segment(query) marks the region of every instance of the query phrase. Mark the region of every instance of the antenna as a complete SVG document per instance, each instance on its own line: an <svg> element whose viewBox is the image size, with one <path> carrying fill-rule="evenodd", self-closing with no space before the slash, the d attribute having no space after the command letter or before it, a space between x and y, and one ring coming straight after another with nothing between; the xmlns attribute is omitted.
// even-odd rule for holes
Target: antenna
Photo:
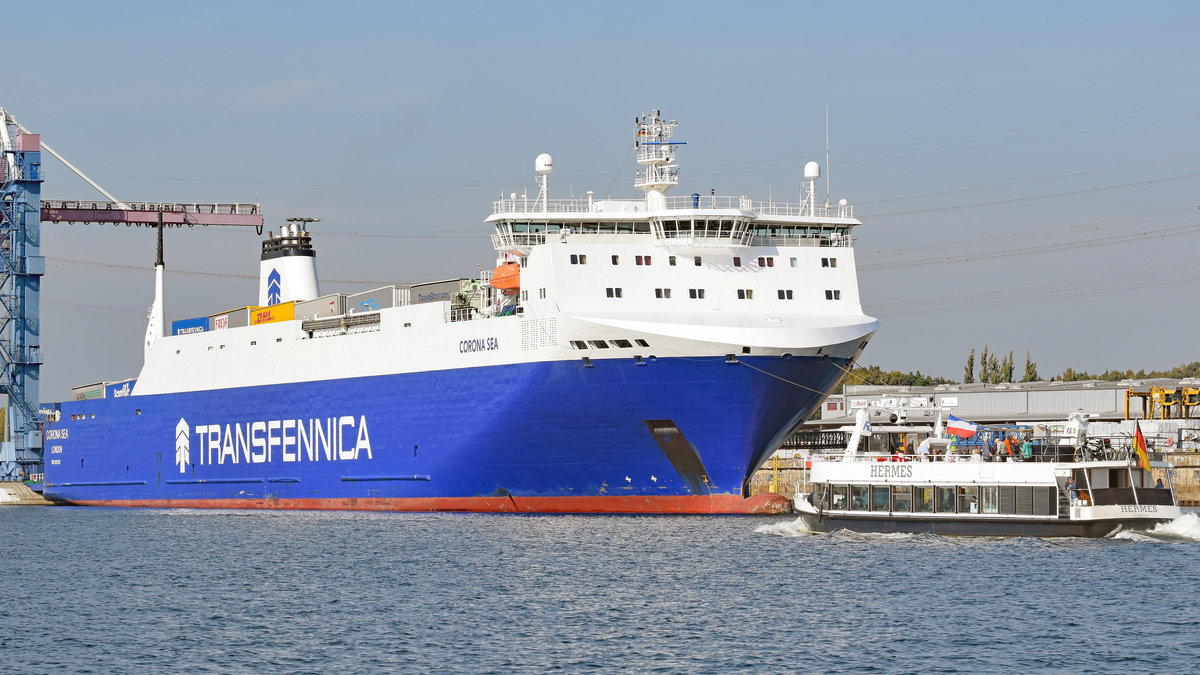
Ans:
<svg viewBox="0 0 1200 675"><path fill-rule="evenodd" d="M830 169L829 114L829 107L827 103L825 111L826 162L825 167L826 193L826 203L828 206L831 192L830 189Z"/></svg>

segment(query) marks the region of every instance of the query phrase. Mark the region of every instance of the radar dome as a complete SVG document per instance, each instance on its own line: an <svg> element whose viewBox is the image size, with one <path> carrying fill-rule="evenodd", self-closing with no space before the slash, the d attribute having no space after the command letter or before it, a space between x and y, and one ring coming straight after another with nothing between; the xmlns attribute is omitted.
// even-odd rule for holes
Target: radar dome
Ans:
<svg viewBox="0 0 1200 675"><path fill-rule="evenodd" d="M815 180L821 177L820 166L816 161L810 161L805 165L804 174L805 179L810 180Z"/></svg>
<svg viewBox="0 0 1200 675"><path fill-rule="evenodd" d="M535 160L535 172L542 176L553 172L553 163L551 155L547 153L542 153L537 156Z"/></svg>

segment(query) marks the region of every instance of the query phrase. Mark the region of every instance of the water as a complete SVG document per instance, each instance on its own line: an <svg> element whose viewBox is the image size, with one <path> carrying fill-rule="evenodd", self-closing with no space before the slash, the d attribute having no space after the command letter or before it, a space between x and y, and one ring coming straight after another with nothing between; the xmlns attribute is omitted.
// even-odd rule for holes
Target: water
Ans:
<svg viewBox="0 0 1200 675"><path fill-rule="evenodd" d="M0 558L7 576L0 602L0 661L8 672L533 672L546 670L620 672L794 672L1195 671L1198 665L1200 521L1194 513L1160 531L1108 540L952 539L933 536L811 535L788 517L620 517L139 510L13 507L0 509L0 524L10 536Z"/></svg>

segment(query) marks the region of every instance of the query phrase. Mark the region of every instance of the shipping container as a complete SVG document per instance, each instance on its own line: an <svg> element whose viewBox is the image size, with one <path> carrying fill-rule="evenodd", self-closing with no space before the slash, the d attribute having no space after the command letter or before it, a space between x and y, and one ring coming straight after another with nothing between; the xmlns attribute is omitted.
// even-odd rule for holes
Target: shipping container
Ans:
<svg viewBox="0 0 1200 675"><path fill-rule="evenodd" d="M294 319L294 314L295 302L286 302L264 307L260 307L252 308L250 312L250 325L256 325L286 321L290 321Z"/></svg>
<svg viewBox="0 0 1200 675"><path fill-rule="evenodd" d="M210 316L211 321L210 326L210 330L216 330L248 326L250 311L261 308L256 306L249 306Z"/></svg>
<svg viewBox="0 0 1200 675"><path fill-rule="evenodd" d="M303 320L310 320L345 314L345 296L340 294L331 294L311 300L296 303L294 313L296 319Z"/></svg>
<svg viewBox="0 0 1200 675"><path fill-rule="evenodd" d="M376 311L395 306L397 287L393 286L386 286L361 293L349 295L346 300L345 313L360 313Z"/></svg>
<svg viewBox="0 0 1200 675"><path fill-rule="evenodd" d="M409 289L409 296L408 303L413 304L421 304L431 302L453 301L456 294L461 290L464 279L449 280L412 285Z"/></svg>
<svg viewBox="0 0 1200 675"><path fill-rule="evenodd" d="M117 382L108 382L104 383L105 398L117 398L130 396L136 381L135 377Z"/></svg>
<svg viewBox="0 0 1200 675"><path fill-rule="evenodd" d="M87 400L104 398L105 387L105 383L101 382L80 386L72 389L72 400Z"/></svg>
<svg viewBox="0 0 1200 675"><path fill-rule="evenodd" d="M205 332L209 330L210 318L206 316L174 321L172 323L172 335L179 335Z"/></svg>

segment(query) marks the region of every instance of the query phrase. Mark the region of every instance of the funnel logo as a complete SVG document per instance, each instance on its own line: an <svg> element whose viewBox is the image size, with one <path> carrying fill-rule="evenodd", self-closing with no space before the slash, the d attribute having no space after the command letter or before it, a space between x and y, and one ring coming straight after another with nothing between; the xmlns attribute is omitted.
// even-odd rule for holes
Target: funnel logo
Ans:
<svg viewBox="0 0 1200 675"><path fill-rule="evenodd" d="M179 467L180 473L184 473L187 466L190 461L190 441L189 426L185 419L181 418L176 428L176 456L175 460Z"/></svg>
<svg viewBox="0 0 1200 675"><path fill-rule="evenodd" d="M281 277L277 269L273 268L267 279L267 291L268 305L280 304L281 294Z"/></svg>

